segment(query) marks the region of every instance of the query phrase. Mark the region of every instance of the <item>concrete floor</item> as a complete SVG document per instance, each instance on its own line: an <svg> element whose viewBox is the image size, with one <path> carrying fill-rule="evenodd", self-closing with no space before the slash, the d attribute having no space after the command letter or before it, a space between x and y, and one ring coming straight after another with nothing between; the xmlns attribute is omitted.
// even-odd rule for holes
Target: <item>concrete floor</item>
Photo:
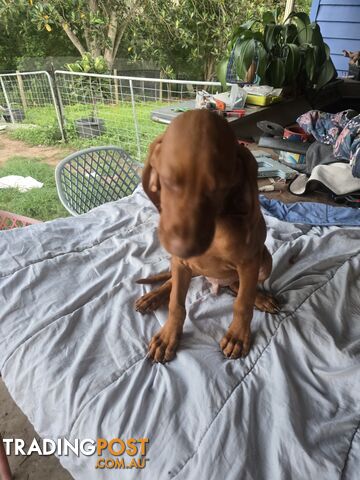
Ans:
<svg viewBox="0 0 360 480"><path fill-rule="evenodd" d="M35 453L28 457L11 455L9 461L14 480L71 480L72 476L60 465L59 461L54 455L48 456L41 456ZM0 377L0 431L3 438L19 438L24 440L26 445L30 445L31 441L35 438L39 440L39 437L26 417L16 405L10 396L3 382Z"/></svg>

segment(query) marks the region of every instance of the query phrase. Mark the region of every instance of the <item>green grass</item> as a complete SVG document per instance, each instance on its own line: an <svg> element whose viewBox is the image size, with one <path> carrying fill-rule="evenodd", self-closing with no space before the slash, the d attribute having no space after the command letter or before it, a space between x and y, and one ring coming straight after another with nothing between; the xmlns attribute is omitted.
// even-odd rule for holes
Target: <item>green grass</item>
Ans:
<svg viewBox="0 0 360 480"><path fill-rule="evenodd" d="M8 211L40 220L45 221L60 217L69 216L68 212L64 209L59 200L57 194L54 173L54 168L46 164L35 158L30 159L21 157L13 157L0 166L0 177L11 175L31 176L45 185L40 189L33 189L27 192L20 192L16 189L0 189L0 209Z"/></svg>
<svg viewBox="0 0 360 480"><path fill-rule="evenodd" d="M91 146L114 144L123 148L135 158L139 158L136 139L136 133L133 110L130 102L124 102L117 105L96 104L95 116L104 120L106 131L103 135L89 139L80 138L76 132L74 123L76 119L91 117L93 112L91 105L84 105L78 104L64 107L66 122L66 133L69 146L79 149ZM61 138L54 111L52 107L33 107L26 110L25 124L37 125L33 127L26 126L10 131L10 137L24 141L32 145L61 145ZM149 143L158 135L164 131L165 126L152 121L149 115L153 110L165 104L160 102L137 103L135 109L141 148L140 159L145 159Z"/></svg>
<svg viewBox="0 0 360 480"><path fill-rule="evenodd" d="M75 149L82 149L90 146L111 145L120 146L130 154L134 159L138 159L138 153L132 105L128 102L124 102L117 105L109 105L101 104L96 106L95 116L104 120L106 131L103 135L89 139L81 139L75 130L74 120L92 116L92 105L81 105L65 106L67 145L62 142L54 110L51 106L47 107L34 107L26 109L25 124L9 132L11 137L25 142L31 145L47 145L71 147ZM34 189L24 194L15 189L0 189L0 209L42 220L48 220L68 215L58 199L54 176L54 168L36 159L29 159L18 157L13 157L0 167L0 177L8 175L16 175L31 176L45 185L42 189ZM136 116L141 145L140 159L145 160L149 143L158 135L164 131L165 126L152 121L150 117L151 111L165 104L160 102L136 103Z"/></svg>

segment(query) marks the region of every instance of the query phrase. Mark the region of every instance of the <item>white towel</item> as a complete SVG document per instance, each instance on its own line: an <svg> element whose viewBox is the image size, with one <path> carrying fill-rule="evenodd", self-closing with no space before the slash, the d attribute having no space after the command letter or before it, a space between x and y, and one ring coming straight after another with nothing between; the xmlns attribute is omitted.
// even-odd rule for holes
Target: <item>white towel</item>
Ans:
<svg viewBox="0 0 360 480"><path fill-rule="evenodd" d="M21 192L25 192L34 188L42 188L44 183L39 182L30 176L26 177L14 175L4 177L0 178L0 188L17 188Z"/></svg>

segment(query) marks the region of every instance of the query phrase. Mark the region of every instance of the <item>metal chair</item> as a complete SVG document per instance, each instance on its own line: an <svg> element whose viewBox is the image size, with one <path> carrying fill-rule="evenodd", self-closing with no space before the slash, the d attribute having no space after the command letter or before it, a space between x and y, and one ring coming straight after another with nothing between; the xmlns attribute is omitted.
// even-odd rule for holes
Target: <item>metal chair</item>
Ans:
<svg viewBox="0 0 360 480"><path fill-rule="evenodd" d="M56 168L55 175L58 194L62 204L71 215L77 216L107 202L114 201L131 194L140 182L140 173L143 165L135 161L122 149L114 146L103 146L85 149L70 155L60 162Z"/></svg>

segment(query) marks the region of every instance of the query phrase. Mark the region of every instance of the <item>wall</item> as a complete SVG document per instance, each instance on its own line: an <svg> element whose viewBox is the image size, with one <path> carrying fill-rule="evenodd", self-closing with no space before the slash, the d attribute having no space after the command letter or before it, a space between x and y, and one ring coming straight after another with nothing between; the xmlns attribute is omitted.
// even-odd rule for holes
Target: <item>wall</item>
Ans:
<svg viewBox="0 0 360 480"><path fill-rule="evenodd" d="M340 74L348 70L348 59L341 54L343 49L354 51L360 51L360 0L314 0L312 4L311 13L311 19L319 24L325 41L329 46L334 64Z"/></svg>

